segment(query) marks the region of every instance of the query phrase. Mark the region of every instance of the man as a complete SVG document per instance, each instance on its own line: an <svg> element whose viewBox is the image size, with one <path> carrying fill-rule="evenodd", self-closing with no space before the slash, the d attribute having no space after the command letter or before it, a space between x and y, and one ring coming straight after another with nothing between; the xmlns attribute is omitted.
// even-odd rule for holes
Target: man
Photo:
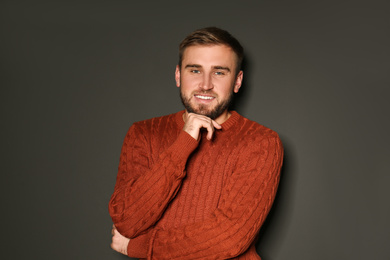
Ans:
<svg viewBox="0 0 390 260"><path fill-rule="evenodd" d="M126 135L121 153L116 185L108 207L113 223L111 248L130 257L156 259L260 259L255 248L256 237L271 207L276 193L283 154L282 146L278 135L271 130L241 116L237 112L228 110L233 94L239 91L243 78L243 72L240 68L243 56L243 50L239 42L226 31L213 27L198 30L186 37L180 45L180 58L175 73L176 86L180 88L181 99L186 110L170 115L151 119L133 124Z"/></svg>

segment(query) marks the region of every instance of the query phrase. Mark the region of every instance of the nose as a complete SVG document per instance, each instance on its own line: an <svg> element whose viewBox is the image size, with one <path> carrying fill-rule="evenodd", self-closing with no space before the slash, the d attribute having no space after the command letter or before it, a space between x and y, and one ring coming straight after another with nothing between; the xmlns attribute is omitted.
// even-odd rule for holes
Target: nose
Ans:
<svg viewBox="0 0 390 260"><path fill-rule="evenodd" d="M214 85L213 87L212 76L210 75L205 73L203 79L202 85L201 86L203 90L208 90L213 89Z"/></svg>

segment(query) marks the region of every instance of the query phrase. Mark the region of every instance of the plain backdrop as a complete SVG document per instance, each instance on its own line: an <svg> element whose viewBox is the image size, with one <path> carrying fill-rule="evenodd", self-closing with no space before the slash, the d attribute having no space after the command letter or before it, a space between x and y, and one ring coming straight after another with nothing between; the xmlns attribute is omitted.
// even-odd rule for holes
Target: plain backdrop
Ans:
<svg viewBox="0 0 390 260"><path fill-rule="evenodd" d="M263 260L390 259L390 209L389 124L390 42L389 1L322 0L318 1L270 1L128 1L1 1L0 9L1 199L1 259L127 259L110 249L112 223L108 211L108 202L114 187L122 141L132 122L176 112L182 108L174 79L174 72L178 57L178 44L190 31L207 26L217 26L229 31L241 41L246 51L244 83L234 107L241 114L278 132L285 146L285 158L279 191L273 208L262 230L257 249Z"/></svg>

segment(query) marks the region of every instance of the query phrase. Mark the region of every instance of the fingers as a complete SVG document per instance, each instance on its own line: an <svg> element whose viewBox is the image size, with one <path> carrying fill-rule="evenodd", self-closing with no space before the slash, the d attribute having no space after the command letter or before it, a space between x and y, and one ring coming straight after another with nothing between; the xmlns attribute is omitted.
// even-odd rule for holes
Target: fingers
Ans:
<svg viewBox="0 0 390 260"><path fill-rule="evenodd" d="M216 122L208 117L201 115L190 113L186 116L185 120L185 124L183 128L184 131L191 135L194 139L199 140L200 138L200 130L201 128L205 128L207 130L207 134L206 139L211 140L214 133L215 129L219 129L223 128Z"/></svg>
<svg viewBox="0 0 390 260"><path fill-rule="evenodd" d="M111 231L112 237L111 248L116 251L125 255L127 255L127 247L130 240L130 239L125 237L119 233L119 232L113 224L113 226Z"/></svg>
<svg viewBox="0 0 390 260"><path fill-rule="evenodd" d="M207 139L210 140L211 140L215 131L215 128L220 129L221 129L221 126L213 120L209 119L212 121L207 123L209 124L204 128L206 128L208 132L207 135Z"/></svg>
<svg viewBox="0 0 390 260"><path fill-rule="evenodd" d="M215 121L213 120L212 120L212 123L215 128L220 129L223 127Z"/></svg>

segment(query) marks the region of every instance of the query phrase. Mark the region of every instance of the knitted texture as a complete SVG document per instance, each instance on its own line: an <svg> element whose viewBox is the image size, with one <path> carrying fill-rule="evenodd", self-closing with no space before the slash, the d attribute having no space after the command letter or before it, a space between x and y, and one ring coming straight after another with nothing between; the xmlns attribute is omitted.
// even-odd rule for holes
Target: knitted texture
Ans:
<svg viewBox="0 0 390 260"><path fill-rule="evenodd" d="M131 126L125 138L121 153L116 185L109 204L109 212L116 227L121 234L131 239L128 246L128 255L132 257L154 259L260 259L256 252L255 240L275 198L283 156L283 149L279 137L274 131L247 119L232 111L229 119L222 124L222 129L215 132L212 141L206 139L207 132L202 131L202 139L198 142L183 130L184 123L182 111L175 114L138 122Z"/></svg>

